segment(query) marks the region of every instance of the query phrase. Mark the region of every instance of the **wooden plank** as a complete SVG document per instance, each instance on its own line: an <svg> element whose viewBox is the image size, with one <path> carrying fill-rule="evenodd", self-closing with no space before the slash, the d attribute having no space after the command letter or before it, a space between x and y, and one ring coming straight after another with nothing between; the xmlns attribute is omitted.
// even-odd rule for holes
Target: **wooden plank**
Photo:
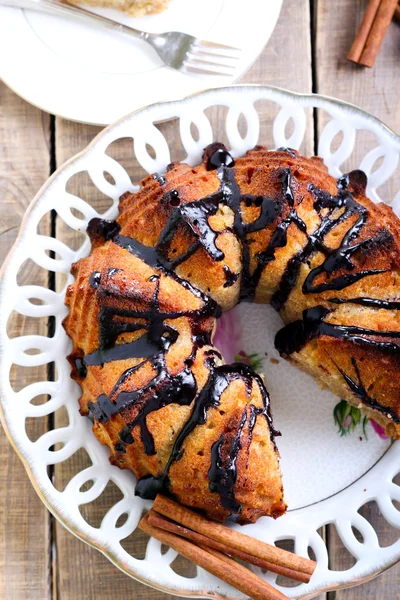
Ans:
<svg viewBox="0 0 400 600"><path fill-rule="evenodd" d="M362 585L344 590L328 593L327 600L399 600L400 578L400 570L397 566L385 572L377 578Z"/></svg>
<svg viewBox="0 0 400 600"><path fill-rule="evenodd" d="M23 599L36 600L50 598L50 566L49 562L50 516L35 492L20 461L1 431L0 440L0 487L2 491L0 495L0 597L6 600ZM50 159L49 155L50 121L49 116L23 101L0 81L0 266L16 237L23 214L34 195L49 175ZM9 335L18 336L24 326L32 333L47 334L47 325L44 320L37 329L32 321L20 316L10 323ZM29 375L22 369L13 372L13 381L21 387L46 376L46 366L29 370ZM20 284L34 282L47 286L47 275L42 269L24 269ZM47 431L47 419L32 419L27 428L28 435L35 439ZM43 233L50 234L50 221L47 217L40 228Z"/></svg>
<svg viewBox="0 0 400 600"><path fill-rule="evenodd" d="M144 600L167 600L170 596L146 587L130 579L118 570L102 555L70 535L64 528L57 524L56 529L57 553L58 597L62 600L74 600L78 598L95 598L99 600L109 598L110 589L115 600L124 600L128 597L139 597ZM286 0L276 29L268 46L251 70L243 77L243 82L271 83L300 91L311 91L310 40L309 7L308 0ZM85 147L97 132L98 128L71 123L57 118L56 123L56 160L59 165ZM55 473L57 485L63 486L73 472L82 467L85 458L77 456L74 461L56 466ZM76 178L71 191L91 200L97 194L86 178ZM129 170L131 175L137 176L137 171L129 161L130 145L115 149L115 154ZM311 117L303 150L308 153L313 153L313 135ZM71 242L74 238L61 222L57 221L57 237ZM104 509L105 498L102 506L92 507L91 518L97 520ZM174 128L173 123L166 123L160 127L166 134ZM286 61L287 53L296 53L297 61ZM262 120L266 121L272 107L265 107ZM295 9L299 17L294 22L291 16ZM136 543L136 549L143 543L140 539ZM289 19L292 24L290 30L287 26ZM218 119L218 113L213 113L213 118ZM280 50L285 46L285 54Z"/></svg>
<svg viewBox="0 0 400 600"><path fill-rule="evenodd" d="M346 57L358 29L366 4L365 0L338 0L334 3L327 0L318 0L316 4L316 20L315 24L316 40L315 46L316 70L316 86L319 93L327 94L353 103L370 112L395 130L399 131L400 125L399 97L400 73L398 67L398 43L400 27L396 20L391 24L380 51L374 68L370 69L347 61Z"/></svg>
<svg viewBox="0 0 400 600"><path fill-rule="evenodd" d="M398 67L398 45L399 27L397 23L392 23L383 44L374 68L370 69L347 62L346 57L354 38L366 6L364 0L341 0L333 3L328 0L319 0L316 4L315 25L315 56L316 90L321 93L337 97L353 103L370 112L395 130L400 131L399 91L400 75ZM400 568L396 567L374 581L359 588L344 590L328 594L328 599L347 600L382 598L399 598ZM375 506L367 506L362 512L378 531L381 545L391 545L398 536L379 514ZM332 569L347 569L352 564L334 529L329 527L328 536ZM397 173L393 184L385 187L382 196L392 196L400 187L400 173ZM324 119L319 119L319 127L323 125ZM367 143L373 143L370 138Z"/></svg>

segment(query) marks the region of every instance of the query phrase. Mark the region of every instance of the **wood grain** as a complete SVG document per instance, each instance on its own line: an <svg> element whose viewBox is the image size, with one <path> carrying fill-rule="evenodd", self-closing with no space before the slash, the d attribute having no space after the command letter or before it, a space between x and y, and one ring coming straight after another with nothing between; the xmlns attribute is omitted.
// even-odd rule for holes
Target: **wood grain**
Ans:
<svg viewBox="0 0 400 600"><path fill-rule="evenodd" d="M54 524L54 546L50 548L50 518L31 486L20 462L2 434L0 438L0 458L2 466L0 477L0 595L1 600L27 599L39 600L52 598L56 600L95 600L138 598L145 600L166 600L175 598L143 586L127 577L98 552L78 540L58 524ZM396 130L400 131L399 88L400 79L398 42L399 24L393 23L390 27L374 69L370 70L348 63L346 57L366 5L365 0L310 0L314 13L314 86L317 91L345 99L370 111ZM49 117L21 100L0 82L0 263L15 238L22 215L28 203L49 174ZM299 91L310 91L312 86L309 0L284 0L281 16L271 40L260 58L243 78L243 82L272 84ZM320 595L317 600L371 600L376 599L395 600L399 598L400 570L398 565L374 581L357 588ZM85 147L98 132L98 128L76 124L56 119L56 158L58 166ZM82 468L88 458L77 453L69 462L55 467L55 486L62 488L73 473ZM375 505L362 509L377 529L382 545L393 543L393 533L378 513ZM332 569L347 568L349 560L332 528L328 533ZM89 519L98 524L108 504L116 498L116 489L109 488L98 505L84 508ZM115 155L125 163L134 179L140 174L130 160L128 147L115 148ZM71 190L89 198L94 193L89 181L83 177L74 181ZM308 129L303 151L308 154L313 153L313 123L309 114ZM56 234L69 242L80 243L59 221ZM126 541L139 556L144 554L144 537ZM40 435L48 425L40 420L29 425L31 435ZM191 567L181 559L176 562L178 572L187 573ZM11 330L17 334L22 322L15 321ZM44 233L50 232L50 223L45 220L42 225ZM56 417L58 425L65 421L65 414L59 413ZM164 124L163 131L173 130L174 124ZM51 560L53 564L54 581L50 579ZM265 123L271 109L265 106ZM27 269L24 273L25 283L31 274ZM389 186L384 193L392 194L394 187ZM270 134L266 125L264 131L266 140ZM100 204L107 201L98 197Z"/></svg>
<svg viewBox="0 0 400 600"><path fill-rule="evenodd" d="M1 430L0 436L0 598L6 600L29 599L34 600L50 598L50 587L49 538L50 516L33 489L23 466ZM49 175L49 117L20 99L0 82L0 266L17 235L22 216L33 197ZM41 322L38 330L32 320L28 321L20 315L9 324L9 336L19 336L23 327L27 326L31 333L47 334L47 323ZM13 382L21 387L46 376L46 367L39 367L24 373L22 368L13 372ZM47 286L47 274L38 268L24 270L20 284L34 282ZM47 430L47 419L31 419L27 427L28 436L35 439ZM50 235L50 220L45 218L40 231ZM23 386L18 380L23 377Z"/></svg>
<svg viewBox="0 0 400 600"><path fill-rule="evenodd" d="M112 588L113 600L124 600L128 597L152 600L164 600L176 598L148 588L132 580L114 567L103 555L76 539L57 523L56 528L57 567L57 579L58 599L63 600L74 600L78 598L97 599L107 598ZM301 91L311 91L311 68L310 29L308 0L286 0L276 29L268 46L251 70L243 77L243 82L271 83ZM98 132L98 128L72 123L56 118L56 158L58 166L85 147ZM73 461L55 466L55 476L57 485L63 486L72 474L84 465L85 456L77 456ZM131 146L127 143L113 149L113 156L122 162L135 182L140 176L140 171L130 158ZM84 198L93 200L97 193L86 178L77 178L71 190ZM104 511L105 505L116 492L111 490L108 499L101 497L101 501L97 506L87 507L88 516L96 521ZM303 150L307 153L313 153L313 124L310 113L309 124ZM57 237L71 243L73 236L60 220L56 220ZM174 137L174 123L165 123L159 127L170 140ZM139 554L144 551L145 538L140 536L130 543ZM295 9L300 10L299 18L289 32L286 25L291 13ZM185 573L194 568L180 557L175 566L179 572ZM275 109L269 106L264 106L262 120L265 125ZM220 116L220 111L214 111L211 118L216 122ZM175 146L175 158L180 158L180 148ZM271 131L264 131L269 143ZM282 45L286 47L285 56L281 51ZM287 56L292 56L292 60L287 61Z"/></svg>
<svg viewBox="0 0 400 600"><path fill-rule="evenodd" d="M399 52L398 42L400 30L398 23L391 24L373 69L367 69L349 62L346 57L360 23L366 4L363 0L338 0L334 3L327 0L319 0L316 5L314 29L315 35L315 59L316 91L351 102L370 112L398 132L400 131L400 100L399 96L400 72L398 68ZM389 600L399 598L400 569L398 565L389 572L375 580L361 587L333 592L328 595L329 600L350 600L384 598ZM347 569L353 564L334 527L329 527L327 531L331 568L340 570ZM362 509L362 513L374 526L379 533L380 544L385 545L394 543L396 537L392 527L386 523L374 506L368 506ZM381 193L383 198L391 198L400 188L400 173L398 169L390 185L383 186ZM370 137L365 141L373 146L373 141ZM320 129L323 124L323 117L318 124Z"/></svg>
<svg viewBox="0 0 400 600"><path fill-rule="evenodd" d="M400 28L394 21L390 26L374 68L370 69L348 62L346 56L361 20L366 4L365 0L337 0L333 3L328 0L319 0L315 3L315 59L316 91L351 102L370 112L394 130L400 130L400 72L398 68L399 58L399 40Z"/></svg>

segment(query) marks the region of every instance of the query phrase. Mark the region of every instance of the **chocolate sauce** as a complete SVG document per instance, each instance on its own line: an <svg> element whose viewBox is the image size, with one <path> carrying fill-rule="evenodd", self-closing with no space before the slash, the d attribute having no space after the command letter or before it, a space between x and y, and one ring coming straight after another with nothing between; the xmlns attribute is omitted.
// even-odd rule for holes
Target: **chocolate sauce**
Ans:
<svg viewBox="0 0 400 600"><path fill-rule="evenodd" d="M166 180L164 176L160 175L159 173L155 173L154 175L153 173L152 179L156 181L162 186L163 186L166 184Z"/></svg>
<svg viewBox="0 0 400 600"><path fill-rule="evenodd" d="M294 158L296 158L298 154L299 153L295 150L291 148L287 147L280 147L276 149L279 152L285 152L287 153Z"/></svg>
<svg viewBox="0 0 400 600"><path fill-rule="evenodd" d="M171 205L169 206L175 206L175 207L180 205L180 201L179 194L177 190L173 189L166 193L163 198L163 201L169 201L167 202Z"/></svg>
<svg viewBox="0 0 400 600"><path fill-rule="evenodd" d="M360 345L377 348L385 352L396 354L400 353L400 332L392 331L376 331L371 329L355 326L347 326L334 324L325 322L324 319L332 311L322 306L318 306L304 311L302 320L298 320L290 323L277 332L275 339L275 346L281 355L289 355L302 349L304 345L314 338L324 335L335 338L344 339ZM384 341L385 338L390 338L392 341ZM392 340L399 339L398 343Z"/></svg>
<svg viewBox="0 0 400 600"><path fill-rule="evenodd" d="M281 169L282 191L279 199L242 194L235 177L234 160L222 144L216 143L207 148L203 157L207 170L215 169L220 182L218 191L195 202L181 203L177 189L163 195L162 201L169 212L169 217L154 247L146 246L138 241L120 234L120 226L117 222L92 219L87 230L93 241L111 240L161 273L166 273L203 301L203 307L196 311L161 313L158 299L160 282L158 274L148 280L155 283L151 305L143 311L102 307L99 312L99 347L81 359L80 371L91 365L101 366L109 361L140 358L139 364L124 371L109 395L101 394L95 403L89 403L89 417L103 423L117 413L125 412L124 417L132 420L119 432L120 440L115 447L117 453L126 451L125 446L135 442L131 430L138 424L146 455L156 454L155 442L146 422L148 415L170 404L193 405L192 412L176 438L164 470L155 476L149 475L138 481L135 493L144 498L154 498L157 493L169 490L169 473L173 464L182 458L186 439L196 427L205 425L209 408L218 407L223 393L234 379L243 378L249 397L254 380L259 386L263 400L263 409L248 404L234 434L229 437L225 431L213 445L209 480L210 490L220 494L221 505L231 513L240 513L241 507L234 494L234 488L237 478L236 462L241 446L241 434L247 423L249 446L257 417L264 416L268 422L272 441L278 433L273 429L267 392L260 377L244 364L216 366L215 361L221 355L213 349L207 350L208 380L199 393L191 367L199 348L210 343L210 333L196 326L203 318L220 316L221 309L210 297L176 275L175 269L201 248L213 261L221 261L226 257L218 245L219 232L210 227L210 217L216 214L221 205L231 208L234 218L231 229L240 242L242 250L242 270L240 284L240 300L253 300L259 282L266 266L275 259L275 251L286 246L289 227L293 224L305 235L305 247L289 260L271 303L279 312L297 283L301 267L316 251L325 256L323 263L311 270L303 284L303 294L343 289L361 278L379 273L383 270L354 271L353 256L358 252L365 253L374 245L386 242L382 234L354 244L367 221L368 211L354 200L350 187L356 195L365 192L366 178L362 172L352 172L337 181L338 194L333 196L313 186L308 186L315 198L314 207L321 219L319 227L311 235L297 213L291 168ZM324 321L330 309L319 306L303 312L303 319L287 325L276 335L276 345L280 352L287 355L299 350L312 338L322 335L346 339L358 344L372 345L386 352L400 353L400 346L393 340L400 337L399 332L380 332L358 327L336 325ZM171 375L166 366L166 353L179 337L178 331L169 322L183 316L189 316L192 328L192 351L183 369L175 375ZM252 273L250 266L251 258L248 236L272 224L284 213L284 218L278 223L266 249L255 256L256 266ZM339 247L333 250L327 248L324 241L327 234L355 213L358 218L344 236ZM149 362L154 372L150 381L140 389L128 392L123 389L129 378ZM173 241L178 228L184 228L194 240L182 254L174 256ZM116 294L95 271L90 278L90 283L100 297ZM252 223L244 223L243 207L259 207L259 215ZM225 287L231 287L240 277L224 265ZM118 338L122 333L143 332L137 340L118 344ZM377 303L400 304L362 298L350 300L368 306ZM156 173L153 178L163 186L167 180ZM106 278L111 279L120 269L109 269ZM281 148L292 156L298 156L295 151ZM351 272L335 276L336 272L344 269ZM336 218L334 213L339 207L344 210ZM330 302L339 303L345 300L333 298Z"/></svg>
<svg viewBox="0 0 400 600"><path fill-rule="evenodd" d="M240 275L239 273L235 273L231 271L227 265L226 266L225 264L223 268L226 280L222 287L226 288L231 287L238 279Z"/></svg>
<svg viewBox="0 0 400 600"><path fill-rule="evenodd" d="M178 333L170 326L165 324L166 319L180 318L185 313L160 313L158 297L160 281L158 276L151 279L155 284L153 297L148 309L142 312L123 310L107 309L107 318L100 314L100 345L97 350L85 356L83 360L85 365L100 365L110 361L131 358L149 358L156 373L149 383L136 391L120 391L121 387L134 372L139 370L146 361L128 369L122 374L109 396L102 394L95 403L89 403L88 409L90 417L104 423L114 415L128 408L138 407L138 412L134 420L129 425L130 429L139 424L141 431L141 437L147 455L155 454L154 441L147 427L146 420L147 415L171 403L186 405L191 404L196 395L197 389L196 381L188 365L175 376L171 375L166 368L165 355L171 345L176 342ZM134 341L123 344L116 344L116 339L121 331L134 331L142 329L146 333ZM115 314L122 315L129 317L136 317L146 321L146 323L119 322L113 326L112 321ZM205 310L192 311L192 315L206 314L210 307L206 305ZM198 348L203 343L200 337L193 342ZM214 305L211 301L211 311ZM99 293L103 291L100 286Z"/></svg>
<svg viewBox="0 0 400 600"><path fill-rule="evenodd" d="M223 261L224 254L215 243L220 232L213 230L209 223L209 218L215 214L221 204L230 207L234 214L233 230L240 241L242 246L243 272L242 270L240 300L249 300L253 298L263 269L268 261L257 256L260 266L252 276L250 270L250 251L246 235L262 230L274 221L281 210L280 204L270 198L246 194L242 195L232 168L234 161L224 146L217 143L206 148L205 160L209 169L215 169L221 183L218 191L197 201L184 204L173 202L171 194L177 195L176 190L168 191L164 198L171 206L171 213L155 247L149 247L142 244L135 239L120 235L119 225L108 222L99 223L98 219L90 221L88 230L92 238L99 239L102 235L105 240L112 239L114 242L138 257L150 266L162 269L170 273L202 247L214 261ZM195 239L185 252L173 259L169 258L171 244L178 227L186 226L192 233ZM241 204L249 205L254 204L260 208L260 216L253 223L243 223ZM305 227L293 209L290 221L296 221L300 227ZM286 185L284 192L293 201L290 185Z"/></svg>
<svg viewBox="0 0 400 600"><path fill-rule="evenodd" d="M124 444L122 442L118 442L114 444L114 448L116 452L121 453L126 453L126 449Z"/></svg>
<svg viewBox="0 0 400 600"><path fill-rule="evenodd" d="M234 161L222 144L216 143L207 147L204 158L207 170L215 169L221 183L220 188L217 192L197 201L175 205L154 249L144 246L135 240L118 235L114 237L114 242L125 248L143 260L151 266L164 269L170 273L202 247L215 262L224 260L224 254L218 247L216 243L219 232L213 230L209 223L209 218L216 213L221 204L230 207L234 214L234 223L232 229L242 243L243 269L241 280L241 299L252 299L261 274L262 269L257 270L253 277L250 273L250 253L247 239L247 235L263 229L275 220L280 210L280 206L275 200L262 196L242 195L233 171ZM187 226L196 239L183 254L172 259L168 258L169 248L178 226ZM254 204L260 207L260 215L253 223L244 224L241 209L242 204ZM292 216L292 220L301 221L294 212Z"/></svg>
<svg viewBox="0 0 400 600"><path fill-rule="evenodd" d="M141 438L147 455L152 455L156 454L153 437L147 426L146 418L151 412L156 411L171 403L182 405L190 405L195 397L197 392L197 382L188 366L176 376L170 376L165 369L165 364L158 374L152 381L150 385L146 386L137 392L121 392L118 397L117 403L121 404L126 403L130 406L138 404L138 399L141 399L139 413L129 425L133 427L138 424L141 429Z"/></svg>
<svg viewBox="0 0 400 600"><path fill-rule="evenodd" d="M129 445L134 443L134 439L129 426L127 426L120 430L119 435L120 439L124 444Z"/></svg>
<svg viewBox="0 0 400 600"><path fill-rule="evenodd" d="M195 399L193 410L190 416L175 440L173 448L164 471L154 476L147 476L139 480L134 493L148 499L154 499L156 494L164 491L168 491L169 485L168 473L173 463L181 459L184 451L183 445L186 439L195 427L206 424L208 408L218 407L222 395L232 380L239 378L244 379L248 396L251 392L252 381L256 381L259 385L263 400L263 408L256 408L257 413L265 416L271 432L271 440L277 433L273 428L269 397L261 378L249 367L241 363L235 363L231 365L223 365L216 367L213 360L209 359L208 366L210 370L207 382ZM231 482L234 486L233 479L224 486L224 493L226 498L229 494L229 486ZM237 510L240 512L240 505Z"/></svg>
<svg viewBox="0 0 400 600"><path fill-rule="evenodd" d="M351 361L356 372L358 383L350 377L341 369L337 365L337 367L350 389L365 405L382 413L396 423L400 425L400 416L394 410L389 407L384 406L371 397L366 390L362 382L360 372L355 358L352 357Z"/></svg>
<svg viewBox="0 0 400 600"><path fill-rule="evenodd" d="M146 452L149 456L155 453L154 441L146 423L146 415L171 403L186 405L191 404L197 393L197 384L190 369L190 361L194 359L197 349L210 342L210 333L196 331L196 323L203 318L220 315L220 309L213 300L192 286L189 282L181 280L173 273L169 274L203 301L204 307L196 311L160 312L158 299L160 279L158 275L154 275L148 280L155 283L153 298L149 308L144 311L102 307L99 312L99 348L83 358L83 365L102 365L109 361L137 358L144 358L139 364L126 370L121 376L109 396L105 394L100 395L96 403L88 403L89 417L103 423L116 414L133 407L137 407L136 418L119 434L123 443L133 443L133 437L130 431L136 425L140 425L141 437ZM169 348L177 340L178 332L164 321L176 319L186 315L191 319L193 332L193 349L192 356L183 370L174 377L166 370L165 355ZM121 236L117 227L97 222L91 226L91 232L98 236L103 235L142 259L148 264L163 270L165 260L158 247L154 248L147 247L133 239ZM129 378L147 362L151 362L155 372L154 376L148 384L138 390L127 392L120 389ZM121 344L116 344L119 334L138 331L144 332L139 338L133 341ZM100 280L97 288L99 296L114 293L101 285ZM108 279L117 273L119 269L108 270Z"/></svg>
<svg viewBox="0 0 400 600"><path fill-rule="evenodd" d="M217 441L212 445L211 454L211 465L208 472L209 486L210 491L219 493L221 505L231 513L239 514L241 510L241 506L235 497L234 489L237 479L237 470L236 463L239 452L241 448L241 435L247 419L247 411L245 410L239 423L236 431L230 441L227 448L225 448L227 435L224 432Z"/></svg>
<svg viewBox="0 0 400 600"><path fill-rule="evenodd" d="M92 242L95 241L106 241L113 240L120 230L120 225L115 221L111 221L103 219L97 218L93 218L88 222L87 232Z"/></svg>
<svg viewBox="0 0 400 600"><path fill-rule="evenodd" d="M122 271L121 269L117 268L109 268L107 271L107 278L110 279L114 277L117 273Z"/></svg>
<svg viewBox="0 0 400 600"><path fill-rule="evenodd" d="M350 184L359 191L365 188L366 177L359 171L347 174L337 181L338 191L337 195L333 196L311 184L307 187L315 197L314 207L321 217L320 225L314 233L307 235L307 242L304 248L290 259L283 275L278 289L271 299L271 305L279 312L287 300L298 279L301 265L307 261L315 251L323 253L326 257L323 263L311 270L303 283L302 290L304 294L317 293L329 290L341 290L353 284L363 278L385 272L379 269L361 270L354 273L341 274L336 277L331 277L335 272L341 269L354 270L356 265L352 261L352 256L358 252L366 252L374 246L386 242L390 234L385 232L362 241L357 244L351 244L356 239L367 222L368 212L366 208L355 201L353 195L346 189ZM356 221L342 238L339 248L331 250L325 246L324 241L327 234L354 214L359 215ZM333 218L333 212L340 207L344 209L338 217ZM325 274L328 278L316 284L316 279ZM322 217L321 210L327 209L327 213Z"/></svg>
<svg viewBox="0 0 400 600"><path fill-rule="evenodd" d="M367 183L368 183L367 177L364 171L360 170L354 170L346 174L345 174L338 179L337 184L338 189L346 189L351 186L354 194L363 196L366 192Z"/></svg>
<svg viewBox="0 0 400 600"><path fill-rule="evenodd" d="M205 164L207 170L212 170L217 169L223 166L226 167L233 167L235 163L233 158L222 143L216 142L209 145L205 150L203 156L203 160Z"/></svg>
<svg viewBox="0 0 400 600"><path fill-rule="evenodd" d="M330 298L329 301L330 302L337 304L351 303L366 306L370 308L382 309L389 310L400 310L400 301L381 300L381 299L362 297L357 298L353 298L349 299L345 298Z"/></svg>
<svg viewBox="0 0 400 600"><path fill-rule="evenodd" d="M74 363L75 369L80 378L85 378L87 375L87 369L83 361L83 357L79 357L75 358Z"/></svg>
<svg viewBox="0 0 400 600"><path fill-rule="evenodd" d="M268 246L265 250L258 254L258 265L253 276L256 286L267 264L275 259L275 251L279 248L285 247L287 243L287 233L290 225L295 224L301 232L306 233L306 226L302 219L299 217L295 208L295 201L292 186L292 176L290 168L287 168L282 171L282 192L283 202L286 202L289 207L289 214L282 222L278 224L272 236ZM279 288L272 297L271 302L272 306L277 310L285 301L296 282L300 268L300 263L295 256L290 261L280 283Z"/></svg>
<svg viewBox="0 0 400 600"><path fill-rule="evenodd" d="M243 225L243 230L245 234L251 233L263 230L268 225L274 222L280 211L280 207L276 201L270 198L263 196L257 196L246 194L241 196L241 201L245 203L248 206L254 205L260 207L260 216L253 222Z"/></svg>
<svg viewBox="0 0 400 600"><path fill-rule="evenodd" d="M117 235L113 236L113 242L123 248L127 250L132 254L136 256L151 267L155 267L159 266L159 258L157 254L156 248L146 246L142 244L133 238L128 237L119 235L117 231Z"/></svg>
<svg viewBox="0 0 400 600"><path fill-rule="evenodd" d="M262 196L242 195L235 178L235 174L233 170L222 167L216 171L221 183L220 191L216 193L218 202L228 206L234 212L234 222L232 228L241 243L242 249L242 274L241 281L240 300L251 300L254 296L256 287L261 273L256 272L253 276L250 270L250 251L247 234L262 230L269 224L273 222L279 212L279 207L275 200ZM253 223L244 223L241 208L242 203L256 203L260 208L260 215ZM218 260L223 260L224 254L214 259Z"/></svg>
<svg viewBox="0 0 400 600"><path fill-rule="evenodd" d="M339 247L335 250L330 251L326 259L322 264L311 271L306 278L303 284L303 294L320 293L329 290L334 290L339 291L349 286L365 277L385 272L385 269L377 269L361 270L356 273L351 273L340 275L333 279L330 279L319 284L313 284L314 280L320 275L324 273L330 275L341 268L354 269L355 267L351 260L352 255L361 250L367 251L374 245L382 244L387 238L386 232L363 241L357 244L349 245L350 235L355 227L358 232L357 223L361 222L360 218L353 227L347 233L344 237Z"/></svg>
<svg viewBox="0 0 400 600"><path fill-rule="evenodd" d="M306 225L297 214L292 186L291 168L282 169L282 198L281 202L268 198L241 194L232 167L235 163L223 144L215 143L206 148L203 159L208 169L216 169L221 185L217 192L198 201L174 206L170 216L155 247L147 247L136 240L119 235L119 226L110 222L101 223L96 219L88 225L91 236L110 239L145 261L148 265L171 272L201 247L216 261L224 260L224 254L216 244L219 233L213 230L209 223L209 218L216 213L220 204L230 207L235 215L232 229L241 242L243 267L241 281L240 300L252 300L263 272L268 263L274 260L276 249L286 246L288 228L293 223L308 237L305 247L289 260L278 288L272 297L271 304L279 312L297 283L301 266L316 251L324 253L326 257L323 263L311 270L303 284L303 294L317 293L329 290L341 290L365 277L382 273L380 269L361 270L332 277L340 269L354 270L353 255L358 252L367 252L370 247L386 241L381 235L354 244L350 243L359 235L367 220L368 210L355 201L348 188L352 188L355 193L364 193L366 185L366 175L361 171L354 171L339 178L337 184L338 192L335 197L312 185L308 186L315 198L314 207L320 214L323 209L328 211L321 219L320 225L313 234L307 234ZM286 203L290 214L277 225L267 248L256 256L257 264L254 272L250 273L250 252L246 235L260 230L273 223ZM168 258L170 244L179 225L188 226L196 239L185 252L172 260ZM324 238L335 227L354 214L358 214L358 219L344 236L338 249L331 250L325 247ZM253 203L260 206L260 215L253 223L244 224L241 209L242 202L248 206ZM227 279L223 287L228 287L235 282L228 269L225 265L224 269ZM337 218L332 218L332 212L339 208L345 209ZM295 156L291 149L279 149ZM176 194L176 190L171 190L165 197ZM325 281L320 282L321 275L326 275Z"/></svg>
<svg viewBox="0 0 400 600"><path fill-rule="evenodd" d="M97 271L93 271L90 276L89 281L90 286L94 289L96 289L98 288L100 284L101 272Z"/></svg>
<svg viewBox="0 0 400 600"><path fill-rule="evenodd" d="M155 354L156 347L154 343L145 336L139 337L139 339L129 343L122 344L118 344L109 348L105 347L96 350L84 357L84 364L87 366L101 366L105 363L117 360L124 360L132 358L151 357ZM139 325L135 325L139 330L144 328ZM134 326L129 325L130 328Z"/></svg>
<svg viewBox="0 0 400 600"><path fill-rule="evenodd" d="M159 493L164 493L168 491L169 487L169 481L167 476L161 475L154 476L152 475L146 475L138 480L136 484L135 491L135 495L139 496L143 499L154 500Z"/></svg>
<svg viewBox="0 0 400 600"><path fill-rule="evenodd" d="M198 244L200 244L215 262L224 259L224 253L215 244L218 234L209 224L209 217L216 214L220 202L224 200L219 193L204 198L204 199L182 205L180 212L180 218L185 221L198 240Z"/></svg>

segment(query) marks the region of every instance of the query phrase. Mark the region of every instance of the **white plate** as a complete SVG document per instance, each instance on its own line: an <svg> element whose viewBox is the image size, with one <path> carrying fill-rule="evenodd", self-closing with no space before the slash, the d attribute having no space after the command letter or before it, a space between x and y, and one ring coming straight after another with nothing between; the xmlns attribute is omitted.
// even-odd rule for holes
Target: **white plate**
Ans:
<svg viewBox="0 0 400 600"><path fill-rule="evenodd" d="M104 217L115 218L119 194L136 187L122 166L106 153L111 143L121 138L133 138L132 153L146 172L162 171L175 156L170 152L169 142L153 123L177 117L179 128L174 139L174 148L179 135L190 165L198 163L204 147L213 140L213 129L204 112L206 108L221 105L228 107L224 128L233 154L237 157L260 142L259 100L268 100L278 105L278 114L270 125L275 146L301 147L306 128L305 108L313 106L330 117L319 137L319 151L333 176L339 176L343 162L364 169L369 177L368 193L374 201L380 201L381 186L392 178L399 160L400 138L371 116L348 104L319 96L301 95L261 86L239 86L208 91L178 102L156 104L126 117L102 132L87 149L58 170L38 194L27 213L18 239L5 265L0 290L0 387L4 425L33 482L34 487L53 514L72 532L100 550L124 571L139 580L169 592L181 595L236 599L243 596L201 569L190 579L179 575L169 567L176 553L161 554L161 544L151 539L144 561L137 559L122 548L121 541L134 531L143 510L152 504L134 496L135 479L132 473L110 466L107 451L90 431L91 423L78 414L79 387L69 377L70 368L65 357L71 345L60 323L66 312L63 289L59 294L38 286L17 286L17 274L27 257L46 270L69 275L71 263L88 254L90 247L88 238L77 252L59 240L37 235L38 222L53 209L71 230L85 231L88 220L98 214L88 203L65 190L69 180L78 173L86 170L97 189L113 201ZM263 367L271 394L276 424L284 434L278 442L282 457L283 478L290 511L275 522L267 517L242 528L246 533L270 542L287 538L294 540L296 552L306 556L309 545L317 556L318 566L309 584L283 590L290 598L309 598L322 591L365 581L400 559L400 540L383 548L374 529L357 510L367 502L375 500L386 520L396 529L400 529L400 513L392 501L400 501L400 488L392 480L400 470L400 444L382 440L369 429L368 441L359 441L359 434L340 439L333 422L332 410L338 399L328 392L320 390L311 378L281 360L275 365L268 359L277 357L273 344L274 333L280 325L279 318L270 307L241 305L227 315L232 343L237 351L269 353ZM328 551L317 530L325 524L333 524L356 563L351 569L338 572L328 569ZM85 448L94 464L73 477L63 491L57 490L48 478L48 466L66 460L80 448ZM108 511L99 528L91 526L79 512L79 505L91 502L101 495L109 479L120 488L124 497ZM10 385L10 370L13 363L24 366L42 365L55 361L57 381L37 381L16 393ZM52 429L33 442L25 435L26 418L49 415L64 405L69 415L69 427ZM54 339L31 334L34 318L51 316L57 318ZM6 328L8 319L13 310L27 317L22 337L9 339ZM359 140L362 130L368 130L374 146L369 152ZM43 405L32 405L31 400L40 393L49 394L51 399ZM241 112L247 122L247 132L244 138L238 132L238 118ZM343 135L339 147L332 153L331 142L340 131ZM295 127L288 140L284 129L291 118ZM393 210L400 213L400 193L392 201ZM128 519L122 527L115 526L122 513L128 513ZM195 141L191 134L191 122L197 125L199 140ZM79 491L88 479L96 482L87 492ZM55 452L48 449L57 442L64 442L64 447ZM246 327L237 331L236 323L243 318L245 312ZM362 534L363 544L356 540L352 526ZM363 154L361 162L354 159L355 147ZM155 159L148 154L146 144L153 146ZM57 252L56 259L49 256L48 249ZM81 212L80 219L71 212L72 208ZM41 299L42 304L29 302L31 298ZM268 573L267 579L275 584L275 577ZM26 352L33 348L39 353Z"/></svg>
<svg viewBox="0 0 400 600"><path fill-rule="evenodd" d="M172 0L168 9L160 14L133 19L114 9L93 9L100 14L131 26L151 32L180 31L205 39L237 47L242 50L240 60L232 77L185 75L165 66L152 49L144 42L97 30L87 25L31 11L0 7L0 78L24 99L46 111L69 119L92 124L108 124L137 109L152 103L182 98L206 88L233 83L253 64L272 34L280 11L282 0L246 0L244 7L242 0Z"/></svg>

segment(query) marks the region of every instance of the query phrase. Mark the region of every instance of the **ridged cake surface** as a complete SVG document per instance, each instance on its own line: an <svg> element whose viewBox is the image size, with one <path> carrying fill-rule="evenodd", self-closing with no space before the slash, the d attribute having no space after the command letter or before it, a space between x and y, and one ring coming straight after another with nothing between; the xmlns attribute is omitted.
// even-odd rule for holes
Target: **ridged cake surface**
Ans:
<svg viewBox="0 0 400 600"><path fill-rule="evenodd" d="M92 241L92 253L72 267L76 282L69 287L66 301L71 311L63 323L75 346L70 358L73 376L82 387L81 412L92 419L95 435L110 448L112 463L132 470L138 478L137 494L150 498L160 491L171 493L182 503L204 510L210 517L221 520L234 513L239 522L255 521L261 515L279 516L285 509L268 395L261 377L243 364L227 365L211 341L217 317L241 301L271 303L286 324L276 336L276 345L281 354L381 423L389 435L400 438L400 383L398 379L400 346L399 221L387 205L375 205L365 196L366 176L359 170L334 180L318 157L308 159L287 148L271 152L260 146L234 161L221 143L206 148L201 166L193 168L180 162L170 165L166 174L146 177L138 193L122 195L116 222L93 219L87 228Z"/></svg>

